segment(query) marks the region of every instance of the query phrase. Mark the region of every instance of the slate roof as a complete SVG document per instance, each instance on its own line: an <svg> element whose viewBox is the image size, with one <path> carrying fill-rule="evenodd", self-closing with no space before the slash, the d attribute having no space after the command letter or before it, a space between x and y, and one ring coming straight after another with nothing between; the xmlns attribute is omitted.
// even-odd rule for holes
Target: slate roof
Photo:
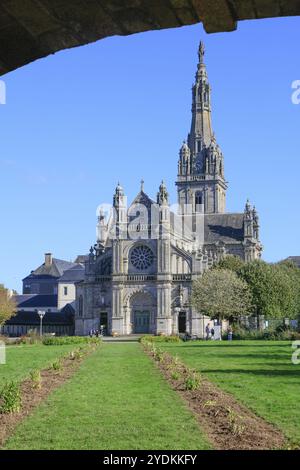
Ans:
<svg viewBox="0 0 300 470"><path fill-rule="evenodd" d="M244 238L244 213L226 213L224 214L205 214L204 219L204 236L205 244L212 244L217 242L232 243L242 242Z"/></svg>
<svg viewBox="0 0 300 470"><path fill-rule="evenodd" d="M287 260L292 261L300 268L300 256L291 256L287 258Z"/></svg>
<svg viewBox="0 0 300 470"><path fill-rule="evenodd" d="M16 295L13 297L19 309L24 308L54 307L55 308L57 307L58 297L57 295L50 295L30 294L25 294L21 295Z"/></svg>
<svg viewBox="0 0 300 470"><path fill-rule="evenodd" d="M33 325L39 326L40 322L40 318L36 311L19 311L16 315L10 318L5 324L8 325ZM58 313L48 312L47 311L43 319L43 325L72 325L74 320L73 314L69 311L62 311Z"/></svg>
<svg viewBox="0 0 300 470"><path fill-rule="evenodd" d="M75 263L53 258L52 260L52 264L48 266L44 263L36 269L32 271L30 275L24 278L23 280L33 277L39 276L49 276L57 278L61 277L64 272L69 269L77 265Z"/></svg>
<svg viewBox="0 0 300 470"><path fill-rule="evenodd" d="M85 271L85 267L81 265L76 265L70 269L64 272L64 273L59 280L59 282L76 282L80 281L84 279Z"/></svg>
<svg viewBox="0 0 300 470"><path fill-rule="evenodd" d="M74 263L77 264L84 264L87 260L88 262L89 256L88 254L87 254L85 255L78 255L75 260Z"/></svg>
<svg viewBox="0 0 300 470"><path fill-rule="evenodd" d="M131 204L130 207L136 204L140 204L146 206L147 208L152 207L150 206L156 202L150 198L143 190L141 190L134 199Z"/></svg>

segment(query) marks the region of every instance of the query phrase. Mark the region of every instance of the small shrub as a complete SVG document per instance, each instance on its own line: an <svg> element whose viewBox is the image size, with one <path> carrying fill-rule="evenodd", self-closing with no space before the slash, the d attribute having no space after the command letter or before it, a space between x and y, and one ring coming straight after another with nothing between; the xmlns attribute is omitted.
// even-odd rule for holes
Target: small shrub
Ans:
<svg viewBox="0 0 300 470"><path fill-rule="evenodd" d="M142 337L141 337L139 341L143 344L148 343L152 343L163 342L168 343L181 342L181 340L179 336L175 335L167 336L160 335L158 336L146 335Z"/></svg>
<svg viewBox="0 0 300 470"><path fill-rule="evenodd" d="M37 344L41 342L42 340L40 336L37 331L38 330L29 330L26 335L21 336L18 340L18 344Z"/></svg>
<svg viewBox="0 0 300 470"><path fill-rule="evenodd" d="M162 362L164 357L164 353L160 348L156 348L155 353L155 360L159 361L157 362Z"/></svg>
<svg viewBox="0 0 300 470"><path fill-rule="evenodd" d="M75 350L74 354L74 358L77 360L81 359L83 356L83 354L81 350Z"/></svg>
<svg viewBox="0 0 300 470"><path fill-rule="evenodd" d="M188 376L185 381L185 389L188 390L195 390L199 389L201 383L201 379L199 374L197 372L193 371L188 375Z"/></svg>
<svg viewBox="0 0 300 470"><path fill-rule="evenodd" d="M43 344L47 346L55 345L56 346L62 345L83 344L100 344L101 340L100 338L81 337L77 336L65 336L59 337L51 336L47 336L43 338Z"/></svg>
<svg viewBox="0 0 300 470"><path fill-rule="evenodd" d="M42 382L41 378L41 374L39 370L35 370L30 372L30 376L32 383L32 387L35 389L41 389L41 382Z"/></svg>
<svg viewBox="0 0 300 470"><path fill-rule="evenodd" d="M228 414L229 424L230 430L234 435L239 436L243 433L245 429L245 425L242 422L243 418L240 416L229 407L228 410L227 408Z"/></svg>
<svg viewBox="0 0 300 470"><path fill-rule="evenodd" d="M177 371L173 371L171 374L171 376L172 380L176 380L176 381L180 379L181 376L179 372Z"/></svg>
<svg viewBox="0 0 300 470"><path fill-rule="evenodd" d="M62 369L62 363L60 359L59 359L55 361L54 361L51 366L53 370L57 371Z"/></svg>
<svg viewBox="0 0 300 470"><path fill-rule="evenodd" d="M20 412L21 408L21 396L20 387L18 383L14 381L10 381L5 384L0 391L0 413L4 414L11 413L16 413Z"/></svg>
<svg viewBox="0 0 300 470"><path fill-rule="evenodd" d="M270 328L263 330L254 330L243 328L238 326L233 328L233 339L240 340L271 340L269 341L278 340L280 341L285 340L289 341L300 340L300 333L294 330L284 328L283 326L277 327L276 329ZM227 338L227 333L223 333L222 337L225 341Z"/></svg>

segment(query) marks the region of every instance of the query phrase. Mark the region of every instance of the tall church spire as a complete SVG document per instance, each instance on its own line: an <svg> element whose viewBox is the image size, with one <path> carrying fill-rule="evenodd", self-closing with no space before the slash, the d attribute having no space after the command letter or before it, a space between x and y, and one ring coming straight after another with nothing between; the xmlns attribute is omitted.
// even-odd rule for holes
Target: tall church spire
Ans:
<svg viewBox="0 0 300 470"><path fill-rule="evenodd" d="M189 146L192 152L197 154L202 150L203 146L209 146L213 134L212 129L211 119L210 88L204 58L205 50L204 45L201 41L198 52L199 61L197 66L197 70L195 78L195 82L192 88L192 119L190 133L188 139Z"/></svg>
<svg viewBox="0 0 300 470"><path fill-rule="evenodd" d="M192 88L192 115L191 126L187 141L183 145L180 150L178 169L178 179L177 183L179 204L187 204L192 205L194 211L201 206L201 210L206 213L221 213L225 211L225 199L227 186L224 175L224 164L223 155L220 148L217 143L212 127L211 118L211 91L206 68L204 61L205 50L203 42L200 42L198 53L198 61L194 84Z"/></svg>

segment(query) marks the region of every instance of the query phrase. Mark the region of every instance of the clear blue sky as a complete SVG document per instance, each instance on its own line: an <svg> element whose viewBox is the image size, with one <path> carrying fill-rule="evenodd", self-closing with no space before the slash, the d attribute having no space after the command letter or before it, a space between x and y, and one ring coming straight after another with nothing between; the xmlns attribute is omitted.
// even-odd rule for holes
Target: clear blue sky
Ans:
<svg viewBox="0 0 300 470"><path fill-rule="evenodd" d="M175 181L179 148L190 127L191 89L195 74L199 39L204 39L206 46L206 62L212 90L213 126L225 158L225 174L229 183L227 211L242 211L247 197L257 206L261 220L261 238L264 245L264 259L273 262L289 255L300 255L299 240L299 178L300 170L299 147L300 106L291 103L291 82L300 78L299 32L300 18L283 18L239 23L237 32L206 35L201 25L139 34L127 37L112 37L84 47L63 51L28 65L3 77L7 87L7 104L0 106L1 137L0 158L0 195L1 219L0 252L0 281L8 287L21 290L21 279L43 262L43 253L50 250L57 258L74 259L77 254L85 254L95 240L96 206L103 202L110 202L119 178L130 200L137 194L141 177L145 178L145 191L154 197L162 177L166 180L172 201L176 201Z"/></svg>

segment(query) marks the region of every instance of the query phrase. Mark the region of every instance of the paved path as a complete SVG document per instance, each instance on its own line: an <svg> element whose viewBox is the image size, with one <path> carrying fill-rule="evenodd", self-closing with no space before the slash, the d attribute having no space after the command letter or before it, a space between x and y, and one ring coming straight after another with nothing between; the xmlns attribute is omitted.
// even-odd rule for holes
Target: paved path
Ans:
<svg viewBox="0 0 300 470"><path fill-rule="evenodd" d="M138 342L142 335L130 335L126 336L118 336L120 337L105 336L102 338L103 342L116 343L117 343Z"/></svg>

